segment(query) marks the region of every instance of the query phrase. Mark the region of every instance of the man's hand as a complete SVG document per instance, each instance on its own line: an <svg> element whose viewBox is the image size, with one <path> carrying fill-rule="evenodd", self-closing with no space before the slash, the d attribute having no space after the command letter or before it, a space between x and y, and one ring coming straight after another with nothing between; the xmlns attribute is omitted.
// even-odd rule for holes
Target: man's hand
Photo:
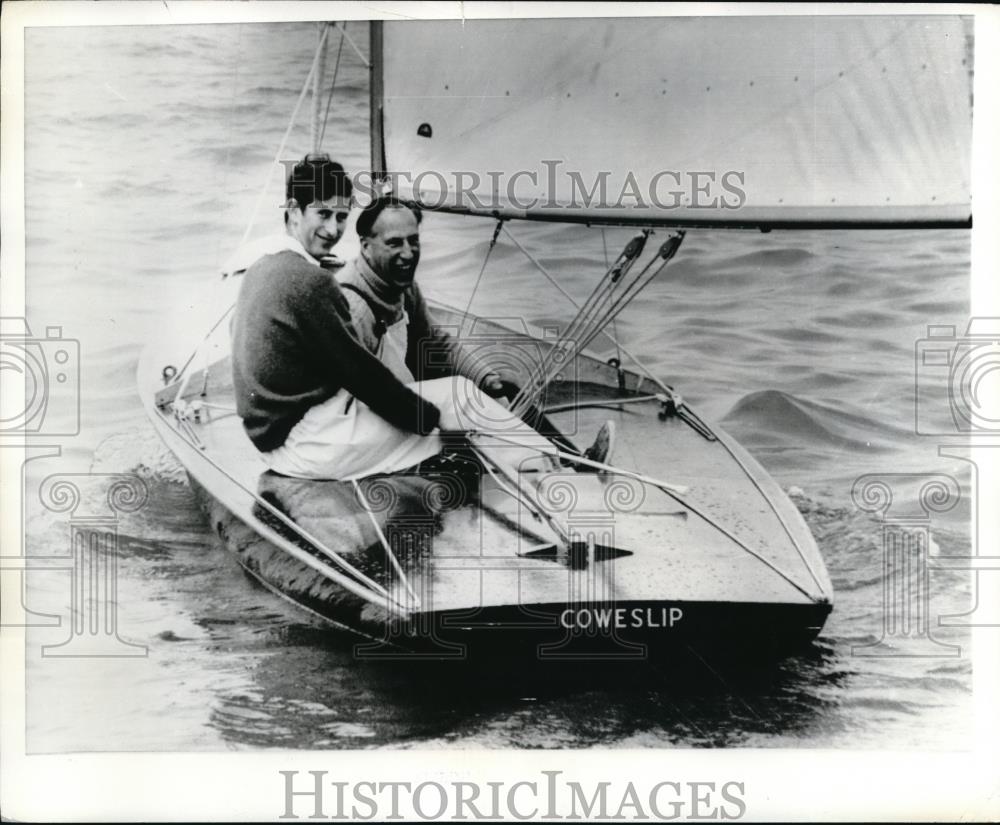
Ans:
<svg viewBox="0 0 1000 825"><path fill-rule="evenodd" d="M504 397L505 393L505 387L503 382L497 373L489 372L483 379L481 383L482 390L488 395L493 398L497 398Z"/></svg>

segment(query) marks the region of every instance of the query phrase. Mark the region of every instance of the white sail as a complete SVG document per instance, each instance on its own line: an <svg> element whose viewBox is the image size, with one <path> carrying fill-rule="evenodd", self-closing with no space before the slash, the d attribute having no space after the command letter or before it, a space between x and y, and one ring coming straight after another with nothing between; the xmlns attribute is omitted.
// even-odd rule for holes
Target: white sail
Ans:
<svg viewBox="0 0 1000 825"><path fill-rule="evenodd" d="M373 84L374 165L393 173L396 191L432 207L512 217L593 222L793 226L814 225L968 225L971 219L970 172L972 105L971 21L957 16L860 16L856 17L744 17L398 22L373 25L373 56L382 67Z"/></svg>

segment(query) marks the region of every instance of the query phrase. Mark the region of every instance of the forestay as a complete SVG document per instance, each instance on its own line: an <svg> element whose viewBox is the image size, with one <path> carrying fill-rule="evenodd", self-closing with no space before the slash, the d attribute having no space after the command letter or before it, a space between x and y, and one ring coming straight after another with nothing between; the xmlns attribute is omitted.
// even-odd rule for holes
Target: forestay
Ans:
<svg viewBox="0 0 1000 825"><path fill-rule="evenodd" d="M398 22L373 24L373 159L394 174L396 190L431 207L542 220L755 226L944 226L970 223L971 73L971 21L957 16L813 16Z"/></svg>

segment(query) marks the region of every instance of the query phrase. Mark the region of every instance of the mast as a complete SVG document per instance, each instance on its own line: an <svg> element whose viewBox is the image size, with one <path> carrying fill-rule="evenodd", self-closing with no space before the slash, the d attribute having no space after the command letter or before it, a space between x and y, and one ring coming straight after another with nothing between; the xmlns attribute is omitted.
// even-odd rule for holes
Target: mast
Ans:
<svg viewBox="0 0 1000 825"><path fill-rule="evenodd" d="M384 86L383 61L383 22L374 19L370 24L370 147L371 169L374 182L385 180L386 166L383 127L383 108Z"/></svg>
<svg viewBox="0 0 1000 825"><path fill-rule="evenodd" d="M318 29L318 46L312 86L311 144L313 153L319 153L323 125L322 96L326 62L327 48L326 29L329 23L320 23Z"/></svg>

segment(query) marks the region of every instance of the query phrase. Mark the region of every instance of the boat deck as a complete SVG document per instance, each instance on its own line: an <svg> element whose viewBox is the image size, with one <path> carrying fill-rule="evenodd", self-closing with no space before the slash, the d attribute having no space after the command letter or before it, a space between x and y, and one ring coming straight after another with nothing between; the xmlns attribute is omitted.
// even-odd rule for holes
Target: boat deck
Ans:
<svg viewBox="0 0 1000 825"><path fill-rule="evenodd" d="M538 495L549 516L538 519L531 506L480 472L470 483L475 495L457 495L446 474L433 478L397 474L367 479L362 485L370 512L361 507L351 483L289 479L269 474L234 413L228 359L224 353L190 381L186 396L203 402L198 419L179 423L172 414L153 406L153 421L202 491L214 526L248 571L279 593L326 617L374 636L393 622L408 632L432 615L437 625L431 636L444 639L448 626L465 638L476 629L542 630L558 648L560 634L590 630L595 622L615 637L656 641L719 629L723 612L731 623L772 628L774 610L796 611L792 625L814 635L829 612L830 581L805 523L777 485L742 448L719 429L709 438L676 416L663 417L660 399L633 400L656 389L652 382L589 357L578 358L572 378L552 385L544 401L556 426L577 445L589 445L604 420L616 422L615 466L686 489L678 495L626 474L582 472L569 468L538 478ZM328 550L345 559L387 595L382 600L346 589L327 575ZM550 516L575 540L558 548ZM262 505L261 497L301 528L291 529ZM386 541L402 567L400 575L385 550Z"/></svg>

